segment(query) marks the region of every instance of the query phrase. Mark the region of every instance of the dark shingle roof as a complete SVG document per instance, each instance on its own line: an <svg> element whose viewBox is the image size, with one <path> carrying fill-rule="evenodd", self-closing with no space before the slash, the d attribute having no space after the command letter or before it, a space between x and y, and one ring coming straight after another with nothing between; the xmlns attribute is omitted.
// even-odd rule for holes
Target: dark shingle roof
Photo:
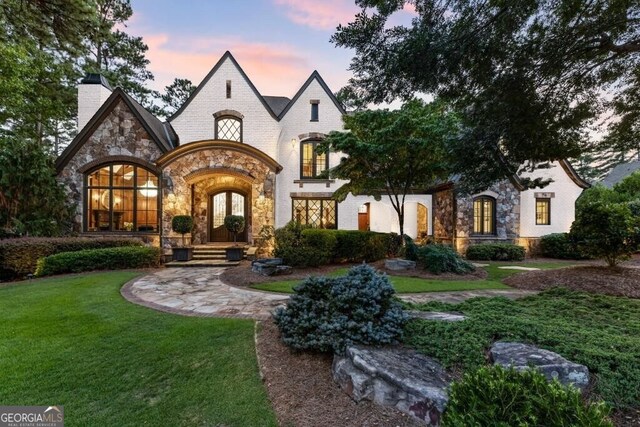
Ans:
<svg viewBox="0 0 640 427"><path fill-rule="evenodd" d="M122 93L129 102L130 106L135 109L144 125L147 124L146 128L151 131L152 135L151 136L162 144L167 151L168 151L175 147L171 138L163 123L156 117L147 110L133 98L125 92L123 90Z"/></svg>
<svg viewBox="0 0 640 427"><path fill-rule="evenodd" d="M263 96L264 99L274 113L278 116L284 110L291 100L287 97L281 96Z"/></svg>
<svg viewBox="0 0 640 427"><path fill-rule="evenodd" d="M634 172L640 169L640 160L631 162L618 165L612 169L606 177L602 179L601 183L606 187L611 188L615 185Z"/></svg>
<svg viewBox="0 0 640 427"><path fill-rule="evenodd" d="M100 74L96 73L88 73L81 81L82 84L100 84L104 86L106 88L110 90L113 90L108 81L105 77Z"/></svg>

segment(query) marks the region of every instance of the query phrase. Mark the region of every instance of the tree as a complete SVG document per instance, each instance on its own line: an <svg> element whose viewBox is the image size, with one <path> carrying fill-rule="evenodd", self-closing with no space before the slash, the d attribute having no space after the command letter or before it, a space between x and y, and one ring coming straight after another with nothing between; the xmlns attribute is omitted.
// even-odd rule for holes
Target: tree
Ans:
<svg viewBox="0 0 640 427"><path fill-rule="evenodd" d="M67 204L67 197L64 188L56 181L52 155L44 151L41 144L34 139L20 138L0 138L0 223L5 235L20 235L49 236L63 234L70 231L72 207Z"/></svg>
<svg viewBox="0 0 640 427"><path fill-rule="evenodd" d="M587 2L560 0L490 2L478 0L355 0L364 9L351 24L339 26L332 40L336 45L356 50L350 69L355 73L349 84L365 102L380 102L412 97L417 92L436 95L460 112L463 128L452 149L455 169L461 174L461 185L471 191L485 188L493 182L514 174L524 163L534 170L536 164L566 158L576 158L592 146L587 130L604 108L612 108L607 99L621 99L618 112L624 116L620 126L630 121L636 123L639 81L640 13L637 2L598 0ZM408 26L391 26L389 21L393 14L409 2L414 6L417 15Z"/></svg>
<svg viewBox="0 0 640 427"><path fill-rule="evenodd" d="M148 47L141 37L134 37L117 28L124 26L133 13L129 0L96 0L96 12L99 20L89 35L86 41L90 54L84 61L83 70L87 72L99 73L105 76L112 86L120 87L143 105L151 109L153 105L153 98L158 94L145 86L146 82L154 79L153 75L147 68L149 61L145 56Z"/></svg>
<svg viewBox="0 0 640 427"><path fill-rule="evenodd" d="M175 78L172 84L165 87L165 91L160 98L164 105L162 112L163 116L168 117L174 114L187 100L197 87L188 79Z"/></svg>
<svg viewBox="0 0 640 427"><path fill-rule="evenodd" d="M349 157L343 157L338 165L330 169L327 174L335 178L349 180L333 194L337 200L344 200L349 194L374 196L379 201L382 195L387 195L397 215L401 236L404 232L405 200L407 195L416 192L424 192L427 188L447 180L450 172L447 145L457 129L457 118L440 103L426 104L418 100L412 100L404 105L400 110L367 110L344 116L344 127L348 132L331 132L317 149L322 152L333 151L343 153Z"/></svg>

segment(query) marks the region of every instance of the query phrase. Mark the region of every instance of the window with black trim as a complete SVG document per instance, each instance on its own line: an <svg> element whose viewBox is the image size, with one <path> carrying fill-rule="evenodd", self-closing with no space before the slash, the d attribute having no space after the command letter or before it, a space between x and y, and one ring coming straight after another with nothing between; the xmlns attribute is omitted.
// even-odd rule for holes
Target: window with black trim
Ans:
<svg viewBox="0 0 640 427"><path fill-rule="evenodd" d="M85 231L90 232L159 232L159 198L158 179L157 175L141 166L124 163L117 163L103 166L90 172L86 176L86 188Z"/></svg>
<svg viewBox="0 0 640 427"><path fill-rule="evenodd" d="M536 205L535 209L536 209L535 213L536 217L536 225L550 225L550 198L536 198Z"/></svg>
<svg viewBox="0 0 640 427"><path fill-rule="evenodd" d="M312 100L311 103L311 117L310 121L319 121L319 101L317 100Z"/></svg>
<svg viewBox="0 0 640 427"><path fill-rule="evenodd" d="M242 142L242 121L236 117L228 116L223 116L216 119L216 128L215 139L222 140L227 140L231 141Z"/></svg>
<svg viewBox="0 0 640 427"><path fill-rule="evenodd" d="M305 225L311 225L317 228L333 229L337 228L337 204L335 200L326 198L325 199L303 198L292 198L292 217L297 223Z"/></svg>
<svg viewBox="0 0 640 427"><path fill-rule="evenodd" d="M231 98L231 80L226 80L226 98L229 99Z"/></svg>
<svg viewBox="0 0 640 427"><path fill-rule="evenodd" d="M491 235L495 234L495 199L488 196L480 196L482 197L475 198L473 202L473 215L474 219L473 226L473 233L476 234Z"/></svg>
<svg viewBox="0 0 640 427"><path fill-rule="evenodd" d="M318 140L310 140L308 141L302 141L300 145L301 147L301 160L300 175L301 179L315 179L324 171L329 168L328 159L328 155L325 153L317 153L316 149L320 141Z"/></svg>

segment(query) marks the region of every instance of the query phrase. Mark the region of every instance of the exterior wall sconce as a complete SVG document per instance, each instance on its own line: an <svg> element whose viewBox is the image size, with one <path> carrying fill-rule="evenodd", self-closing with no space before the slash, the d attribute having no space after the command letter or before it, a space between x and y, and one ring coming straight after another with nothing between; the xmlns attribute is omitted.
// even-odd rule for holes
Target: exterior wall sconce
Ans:
<svg viewBox="0 0 640 427"><path fill-rule="evenodd" d="M258 197L258 201L262 203L265 199L265 195L264 190L260 190L262 191L260 192Z"/></svg>
<svg viewBox="0 0 640 427"><path fill-rule="evenodd" d="M291 141L291 148L294 149L295 149L297 140L295 139L297 138L292 138Z"/></svg>

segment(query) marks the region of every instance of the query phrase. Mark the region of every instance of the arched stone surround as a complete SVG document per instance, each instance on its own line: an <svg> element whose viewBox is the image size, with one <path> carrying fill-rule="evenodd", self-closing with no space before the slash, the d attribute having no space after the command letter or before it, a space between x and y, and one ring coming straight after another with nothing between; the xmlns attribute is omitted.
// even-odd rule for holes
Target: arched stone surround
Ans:
<svg viewBox="0 0 640 427"><path fill-rule="evenodd" d="M208 242L209 206L209 196L222 189L235 189L247 194L248 202L247 234L250 244L256 239L263 225L273 225L275 221L274 203L275 189L275 174L281 170L281 166L268 156L255 148L244 144L226 141L201 141L184 145L160 158L157 163L162 170L163 182L163 247L167 248L179 241L181 237L171 231L171 221L174 215L194 215L195 228L192 234L192 243L199 244Z"/></svg>

